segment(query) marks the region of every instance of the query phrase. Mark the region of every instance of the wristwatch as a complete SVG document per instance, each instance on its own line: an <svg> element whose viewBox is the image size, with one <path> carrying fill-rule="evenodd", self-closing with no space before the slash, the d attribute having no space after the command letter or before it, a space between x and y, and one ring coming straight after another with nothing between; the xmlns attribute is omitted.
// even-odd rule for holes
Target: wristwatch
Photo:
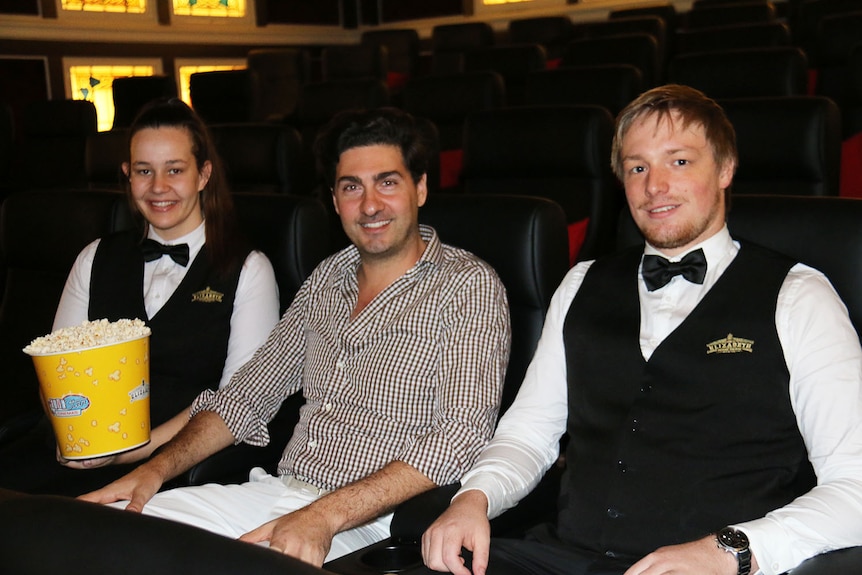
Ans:
<svg viewBox="0 0 862 575"><path fill-rule="evenodd" d="M751 554L748 537L743 532L731 527L726 527L716 532L716 541L719 548L734 555L738 562L738 568L737 575L749 575L751 570Z"/></svg>

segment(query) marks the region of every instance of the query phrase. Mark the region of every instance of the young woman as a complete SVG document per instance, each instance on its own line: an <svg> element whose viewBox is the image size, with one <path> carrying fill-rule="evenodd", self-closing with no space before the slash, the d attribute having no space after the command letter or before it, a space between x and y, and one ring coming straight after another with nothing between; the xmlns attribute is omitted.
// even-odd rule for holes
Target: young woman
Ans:
<svg viewBox="0 0 862 575"><path fill-rule="evenodd" d="M68 461L55 449L47 423L0 452L0 487L32 492L75 495L91 490L128 471L128 465L146 458L185 425L188 405L203 389L224 386L234 372L261 345L278 319L278 291L271 264L262 253L251 250L236 228L231 197L218 155L204 122L185 104L176 99L155 101L142 110L129 131L129 160L123 163L131 209L139 225L137 229L113 234L89 244L79 255L71 271L55 317L54 330L96 319L142 318L151 329L150 364L151 442L143 447L119 454L90 460ZM44 455L50 444L50 458L38 457L34 450Z"/></svg>

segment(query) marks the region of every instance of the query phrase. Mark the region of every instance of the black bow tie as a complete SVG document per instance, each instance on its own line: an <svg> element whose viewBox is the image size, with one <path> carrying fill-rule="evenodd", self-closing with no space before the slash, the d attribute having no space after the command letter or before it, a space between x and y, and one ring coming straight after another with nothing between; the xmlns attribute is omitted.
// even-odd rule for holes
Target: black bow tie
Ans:
<svg viewBox="0 0 862 575"><path fill-rule="evenodd" d="M182 266L187 266L190 258L188 244L165 245L151 239L144 239L141 245L141 251L146 262L154 261L164 255L168 255L178 264Z"/></svg>
<svg viewBox="0 0 862 575"><path fill-rule="evenodd" d="M690 282L699 284L703 283L707 268L707 264L702 248L688 254L679 262L670 262L666 258L655 255L644 255L642 269L642 275L648 290L653 291L665 286L675 275L681 275Z"/></svg>

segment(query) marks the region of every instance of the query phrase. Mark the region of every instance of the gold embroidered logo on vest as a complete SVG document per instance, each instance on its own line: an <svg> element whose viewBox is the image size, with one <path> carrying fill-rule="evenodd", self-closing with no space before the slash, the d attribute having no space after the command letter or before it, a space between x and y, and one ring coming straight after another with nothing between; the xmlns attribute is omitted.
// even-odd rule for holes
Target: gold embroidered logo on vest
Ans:
<svg viewBox="0 0 862 575"><path fill-rule="evenodd" d="M192 302L215 303L221 303L225 294L212 290L208 285L207 288L192 294Z"/></svg>
<svg viewBox="0 0 862 575"><path fill-rule="evenodd" d="M752 353L754 341L747 339L735 337L729 333L726 337L707 344L707 354L718 353L736 353L745 352Z"/></svg>

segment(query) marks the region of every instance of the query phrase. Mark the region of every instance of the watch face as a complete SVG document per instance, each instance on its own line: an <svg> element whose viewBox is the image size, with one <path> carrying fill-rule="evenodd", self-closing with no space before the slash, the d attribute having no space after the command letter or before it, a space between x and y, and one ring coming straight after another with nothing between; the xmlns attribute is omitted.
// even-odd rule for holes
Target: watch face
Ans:
<svg viewBox="0 0 862 575"><path fill-rule="evenodd" d="M718 540L723 546L739 551L746 550L749 546L749 542L747 537L743 532L730 528L724 528L718 532L717 536Z"/></svg>

